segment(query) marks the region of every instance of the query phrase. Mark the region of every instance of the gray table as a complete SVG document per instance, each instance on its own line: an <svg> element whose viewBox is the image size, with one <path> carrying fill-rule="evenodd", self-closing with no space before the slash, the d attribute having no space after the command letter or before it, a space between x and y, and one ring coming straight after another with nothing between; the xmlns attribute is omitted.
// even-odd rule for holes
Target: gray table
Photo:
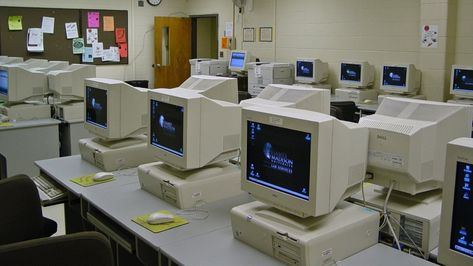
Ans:
<svg viewBox="0 0 473 266"><path fill-rule="evenodd" d="M39 168L45 173L69 190L74 196L78 196L81 200L82 217L86 217L96 229L103 232L109 236L116 251L118 261L124 265L138 265L142 262L151 265L168 265L165 263L173 263L185 265L282 265L280 262L233 238L229 216L229 212L232 207L251 201L249 197L245 194L205 205L201 207L209 212L209 216L204 220L196 220L188 218L189 224L178 227L156 234L151 232L130 220L136 216L162 209L177 213L178 209L140 189L137 177L120 177L115 181L92 187L86 188L80 187L69 181L71 177L87 174L97 169L88 163L80 160L79 155L36 162ZM339 263L340 265L433 265L424 260L379 244L374 246Z"/></svg>
<svg viewBox="0 0 473 266"><path fill-rule="evenodd" d="M35 164L41 170L42 174L47 176L70 192L77 196L95 191L98 191L114 187L132 183L137 183L138 179L136 175L136 168L119 171L116 172L115 180L101 184L89 187L83 187L69 180L72 178L104 171L86 161L82 160L80 155L75 155L73 156L65 157L36 161Z"/></svg>
<svg viewBox="0 0 473 266"><path fill-rule="evenodd" d="M9 127L0 127L0 154L6 157L7 163L7 176L11 176L19 174L25 174L31 176L39 175L38 169L34 166L34 161L51 158L55 158L59 156L59 134L58 126L60 121L53 119L41 119L35 120L12 122L13 126Z"/></svg>

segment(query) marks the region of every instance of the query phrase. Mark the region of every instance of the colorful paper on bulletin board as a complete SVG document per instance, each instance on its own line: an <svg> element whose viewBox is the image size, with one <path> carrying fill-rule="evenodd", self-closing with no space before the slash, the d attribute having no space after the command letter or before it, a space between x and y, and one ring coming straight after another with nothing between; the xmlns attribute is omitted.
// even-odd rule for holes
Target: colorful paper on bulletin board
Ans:
<svg viewBox="0 0 473 266"><path fill-rule="evenodd" d="M147 220L150 214L147 214L139 216L133 218L132 221L140 225L145 228L154 233L158 233L164 231L180 226L190 223L187 220L179 216L174 215L174 221L172 222L160 224L153 225L147 223ZM170 214L170 212L166 210L160 210L159 213Z"/></svg>
<svg viewBox="0 0 473 266"><path fill-rule="evenodd" d="M116 47L111 46L109 49L112 56L112 60L110 61L116 62L120 62L120 56L119 49L120 48Z"/></svg>
<svg viewBox="0 0 473 266"><path fill-rule="evenodd" d="M125 28L116 28L115 31L115 35L117 45L119 43L126 43L126 32Z"/></svg>
<svg viewBox="0 0 473 266"><path fill-rule="evenodd" d="M8 22L9 30L11 31L15 31L22 30L22 16L9 16L8 18Z"/></svg>
<svg viewBox="0 0 473 266"><path fill-rule="evenodd" d="M84 47L84 53L82 55L82 62L85 63L93 63L94 59L92 55L92 47Z"/></svg>
<svg viewBox="0 0 473 266"><path fill-rule="evenodd" d="M88 28L86 32L86 38L87 44L92 44L98 42L98 30L96 29L92 29Z"/></svg>
<svg viewBox="0 0 473 266"><path fill-rule="evenodd" d="M69 23L65 23L66 37L68 39L72 39L77 38L79 37L78 32L77 23L75 22L71 22Z"/></svg>
<svg viewBox="0 0 473 266"><path fill-rule="evenodd" d="M95 181L94 182L93 177L95 174L96 173L92 174L91 174L83 176L77 177L70 179L70 181L84 187L87 187L103 183L109 182L114 180L114 178L101 181Z"/></svg>
<svg viewBox="0 0 473 266"><path fill-rule="evenodd" d="M88 12L88 28L99 28L100 26L100 13L96 11L92 11L94 12Z"/></svg>
<svg viewBox="0 0 473 266"><path fill-rule="evenodd" d="M114 23L114 17L112 16L103 16L103 27L104 27L103 31L113 31L115 30Z"/></svg>
<svg viewBox="0 0 473 266"><path fill-rule="evenodd" d="M119 43L118 45L120 57L123 58L127 58L128 56L127 43Z"/></svg>
<svg viewBox="0 0 473 266"><path fill-rule="evenodd" d="M84 52L84 48L85 44L84 43L84 39L82 38L74 38L72 42L73 54L83 54Z"/></svg>
<svg viewBox="0 0 473 266"><path fill-rule="evenodd" d="M103 43L101 42L97 42L92 44L92 54L93 58L102 58L103 54Z"/></svg>
<svg viewBox="0 0 473 266"><path fill-rule="evenodd" d="M43 33L54 34L55 17L49 17L43 16L42 20L42 24L41 28L43 32Z"/></svg>

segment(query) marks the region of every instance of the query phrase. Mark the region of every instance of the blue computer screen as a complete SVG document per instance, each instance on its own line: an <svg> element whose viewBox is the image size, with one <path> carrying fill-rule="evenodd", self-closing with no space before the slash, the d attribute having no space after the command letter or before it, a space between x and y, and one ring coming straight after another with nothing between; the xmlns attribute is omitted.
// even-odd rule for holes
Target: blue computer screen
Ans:
<svg viewBox="0 0 473 266"><path fill-rule="evenodd" d="M8 71L2 70L0 70L0 94L4 95L8 95Z"/></svg>
<svg viewBox="0 0 473 266"><path fill-rule="evenodd" d="M361 65L359 64L342 63L341 65L341 69L340 78L342 81L351 81L360 82L361 80Z"/></svg>
<svg viewBox="0 0 473 266"><path fill-rule="evenodd" d="M150 105L150 144L166 151L182 157L184 153L183 148L184 114L184 107L166 103L155 100L151 100Z"/></svg>
<svg viewBox="0 0 473 266"><path fill-rule="evenodd" d="M468 90L473 91L473 70L467 69L454 69L453 84L453 90Z"/></svg>
<svg viewBox="0 0 473 266"><path fill-rule="evenodd" d="M299 77L313 78L314 65L313 62L303 61L297 61L296 64L296 76Z"/></svg>
<svg viewBox="0 0 473 266"><path fill-rule="evenodd" d="M231 57L230 63L230 67L235 68L244 68L245 60L246 53L240 52L232 52Z"/></svg>
<svg viewBox="0 0 473 266"><path fill-rule="evenodd" d="M387 86L391 86L406 87L407 69L406 67L385 66L384 65L383 72L383 85Z"/></svg>
<svg viewBox="0 0 473 266"><path fill-rule="evenodd" d="M305 200L309 200L310 170L311 133L268 125L256 122L248 121L247 126L247 180L258 184L290 195Z"/></svg>
<svg viewBox="0 0 473 266"><path fill-rule="evenodd" d="M473 257L473 221L472 217L473 209L473 195L472 191L473 165L462 162L457 162L456 175L455 181L453 210L451 232L450 247L451 249L467 255Z"/></svg>
<svg viewBox="0 0 473 266"><path fill-rule="evenodd" d="M86 104L85 102L86 108L86 122L102 128L107 128L107 91L105 90L87 86L86 89Z"/></svg>

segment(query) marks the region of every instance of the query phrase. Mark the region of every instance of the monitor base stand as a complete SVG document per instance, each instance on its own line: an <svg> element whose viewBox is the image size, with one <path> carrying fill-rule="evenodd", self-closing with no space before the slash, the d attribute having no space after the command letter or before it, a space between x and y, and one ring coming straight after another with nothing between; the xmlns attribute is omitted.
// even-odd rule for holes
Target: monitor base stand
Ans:
<svg viewBox="0 0 473 266"><path fill-rule="evenodd" d="M82 101L78 102L72 102L61 104L56 105L55 110L55 114L58 119L69 122L84 121L84 103L85 102Z"/></svg>
<svg viewBox="0 0 473 266"><path fill-rule="evenodd" d="M234 237L264 253L290 265L331 265L338 261L346 258L371 246L378 242L379 213L347 202L340 202L333 212L323 216L302 218L286 213L263 203L256 201L232 208L230 215Z"/></svg>
<svg viewBox="0 0 473 266"><path fill-rule="evenodd" d="M377 102L377 98L378 94L377 90L373 89L359 88L361 89L351 88L339 88L335 89L335 96L337 100L344 101L352 101L356 103L362 103L360 104L366 103Z"/></svg>
<svg viewBox="0 0 473 266"><path fill-rule="evenodd" d="M165 164L162 161L138 166L138 175L140 184L142 189L156 196L181 209L187 209L195 207L202 203L208 203L235 196L243 193L240 188L241 186L241 172L239 166L226 162L222 162L214 164L197 169L185 171L181 171Z"/></svg>
<svg viewBox="0 0 473 266"><path fill-rule="evenodd" d="M381 94L383 95L378 95L378 104L382 104L380 103L385 99L383 98L390 97L404 98L415 99L426 100L426 96L425 95L407 94Z"/></svg>
<svg viewBox="0 0 473 266"><path fill-rule="evenodd" d="M19 121L40 119L44 119L51 118L51 109L50 105L42 103L34 104L30 103L10 104L7 103L0 107L0 113L8 117L10 121Z"/></svg>
<svg viewBox="0 0 473 266"><path fill-rule="evenodd" d="M325 83L319 83L315 84L311 83L295 83L297 84L293 84L296 86L310 88L326 89L331 90L332 88L331 84Z"/></svg>
<svg viewBox="0 0 473 266"><path fill-rule="evenodd" d="M112 171L129 168L136 167L141 164L148 163L155 160L150 149L147 148L147 137L144 135L140 135L119 140L110 141L106 141L97 137L95 138L87 138L79 140L79 148L82 159L85 160L106 171Z"/></svg>

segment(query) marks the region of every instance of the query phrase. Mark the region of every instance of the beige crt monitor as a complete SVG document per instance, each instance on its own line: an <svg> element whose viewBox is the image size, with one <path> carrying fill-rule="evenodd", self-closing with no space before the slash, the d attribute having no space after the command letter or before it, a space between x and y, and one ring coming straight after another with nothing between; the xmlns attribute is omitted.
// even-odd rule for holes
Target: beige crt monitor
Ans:
<svg viewBox="0 0 473 266"><path fill-rule="evenodd" d="M386 64L382 66L381 77L381 81L380 90L384 91L388 93L401 94L417 94L417 93L421 86L421 74L420 70L416 69L413 64Z"/></svg>
<svg viewBox="0 0 473 266"><path fill-rule="evenodd" d="M340 64L340 69L339 84L346 87L351 88L365 88L373 85L374 81L374 75L375 73L374 66L365 61L342 61Z"/></svg>
<svg viewBox="0 0 473 266"><path fill-rule="evenodd" d="M210 99L212 99L234 103L238 103L238 86L237 79L224 77L212 76L200 75L196 75L190 77L179 86L179 88L184 89L190 90L207 97Z"/></svg>
<svg viewBox="0 0 473 266"><path fill-rule="evenodd" d="M368 160L368 172L374 176L366 181L385 187L389 187L392 181L396 181L393 189L413 195L423 192L441 188L444 177L446 154L446 144L453 139L460 137L467 137L471 135L471 122L473 118L473 110L471 106L402 98L387 97L381 104L374 115L363 117L359 120L360 125L370 129Z"/></svg>
<svg viewBox="0 0 473 266"><path fill-rule="evenodd" d="M448 266L462 266L473 265L473 221L472 217L473 209L473 194L472 190L473 184L473 139L469 138L458 138L448 143L446 155L447 159L445 170L445 178L443 192L442 212L441 217L438 262Z"/></svg>
<svg viewBox="0 0 473 266"><path fill-rule="evenodd" d="M319 59L313 58L297 58L295 65L295 81L299 83L315 84L324 82L328 80L328 74L329 76L328 67L328 63L324 62Z"/></svg>
<svg viewBox="0 0 473 266"><path fill-rule="evenodd" d="M147 89L134 87L122 81L109 79L97 78L92 78L85 81L85 97L86 105L84 110L85 114L85 122L84 127L92 133L105 140L122 139L131 136L146 133L148 116L146 107Z"/></svg>
<svg viewBox="0 0 473 266"><path fill-rule="evenodd" d="M282 107L254 106L242 109L242 190L250 193L257 201L248 203L232 208L230 215L234 237L248 244L262 252L290 265L330 265L369 247L377 242L379 221L379 213L342 201L346 197L358 191L365 174L368 139L368 130L350 122L342 122L330 116L314 112Z"/></svg>
<svg viewBox="0 0 473 266"><path fill-rule="evenodd" d="M328 115L298 109L262 106L243 107L242 114L242 153L241 158L242 170L242 190L249 192L255 199L284 211L300 217L319 216L330 213L341 200L355 193L359 189L359 185L364 179L366 167L366 156L368 145L368 130L353 123L341 121Z"/></svg>
<svg viewBox="0 0 473 266"><path fill-rule="evenodd" d="M241 106L265 105L270 106L288 107L318 112L326 114L330 114L330 90L324 89L310 88L294 85L270 84L263 89L255 98L244 100L240 102Z"/></svg>
<svg viewBox="0 0 473 266"><path fill-rule="evenodd" d="M223 101L210 99L195 91L187 89L176 88L171 90L167 89L160 89L149 91L148 108L151 114L148 132L149 139L148 147L153 150L155 159L182 170L199 168L203 166L237 157L240 146L240 120L241 110L239 105Z"/></svg>
<svg viewBox="0 0 473 266"><path fill-rule="evenodd" d="M84 127L91 133L97 136L96 138L88 138L79 140L79 147L82 158L107 171L111 171L124 168L135 167L141 164L152 161L152 156L146 146L146 136L142 135L147 129L148 114L146 109L147 89L133 87L122 81L98 78L93 78L85 80L85 105L84 112L85 120Z"/></svg>
<svg viewBox="0 0 473 266"><path fill-rule="evenodd" d="M62 70L57 70L48 72L48 78L49 90L53 92L58 99L62 100L84 100L84 86L86 78L95 78L96 74L96 67L93 65L77 64L73 64Z"/></svg>

